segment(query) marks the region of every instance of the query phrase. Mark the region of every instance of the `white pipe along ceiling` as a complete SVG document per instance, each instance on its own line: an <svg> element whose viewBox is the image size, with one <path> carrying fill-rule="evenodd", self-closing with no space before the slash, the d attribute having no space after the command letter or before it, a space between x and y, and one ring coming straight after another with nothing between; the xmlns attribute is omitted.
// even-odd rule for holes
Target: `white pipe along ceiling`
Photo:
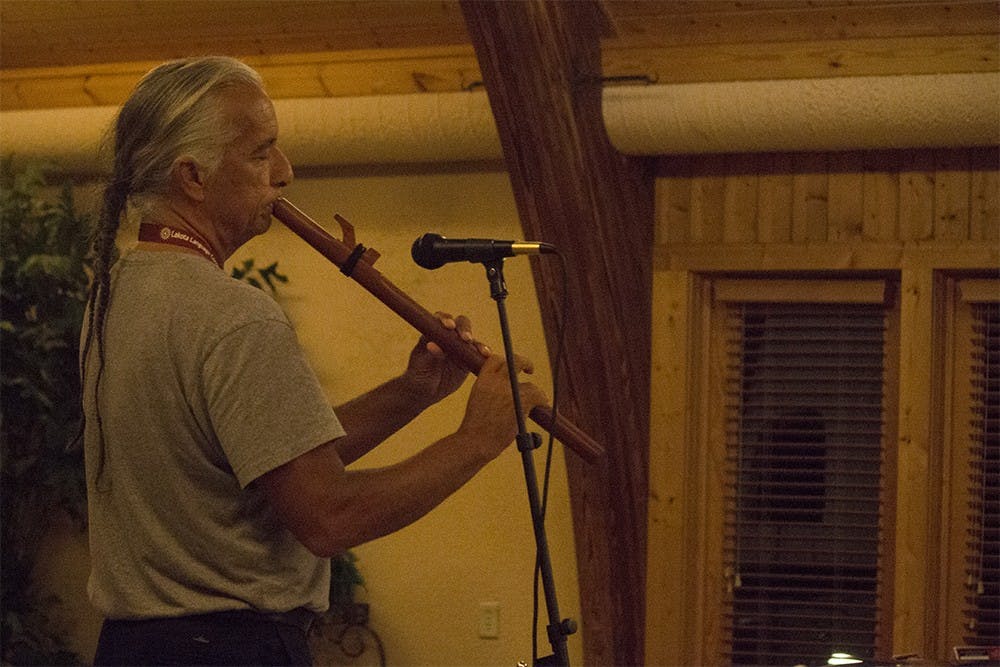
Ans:
<svg viewBox="0 0 1000 667"><path fill-rule="evenodd" d="M624 154L637 155L848 150L974 146L1000 144L1000 73L918 75L607 87L602 95L605 123L611 143ZM283 147L293 164L300 167L476 161L501 159L501 148L485 91L275 100ZM0 116L0 142L3 152L24 159L50 162L69 173L89 174L102 171L99 152L118 107L88 107L3 112Z"/></svg>

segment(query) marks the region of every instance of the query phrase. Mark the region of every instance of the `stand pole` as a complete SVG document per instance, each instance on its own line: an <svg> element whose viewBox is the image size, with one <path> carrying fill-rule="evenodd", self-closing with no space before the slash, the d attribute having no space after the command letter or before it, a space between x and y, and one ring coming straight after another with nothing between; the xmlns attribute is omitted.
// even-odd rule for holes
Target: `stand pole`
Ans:
<svg viewBox="0 0 1000 667"><path fill-rule="evenodd" d="M503 259L483 262L491 288L491 297L496 301L509 374L518 432L516 441L522 459L535 537L538 569L541 576L549 623L547 627L548 638L553 650L553 655L536 659L535 667L552 666L569 667L566 637L576 631L576 623L571 619L561 619L559 611L537 482L533 453L542 440L538 435L527 431L521 398L505 302L507 291L502 271Z"/></svg>

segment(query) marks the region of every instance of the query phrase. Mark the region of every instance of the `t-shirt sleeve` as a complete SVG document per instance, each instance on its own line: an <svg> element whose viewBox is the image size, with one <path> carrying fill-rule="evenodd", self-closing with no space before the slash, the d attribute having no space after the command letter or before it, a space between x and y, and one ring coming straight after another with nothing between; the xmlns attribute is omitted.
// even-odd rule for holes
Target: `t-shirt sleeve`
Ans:
<svg viewBox="0 0 1000 667"><path fill-rule="evenodd" d="M324 443L342 436L344 432L313 371L304 357L294 332L287 320L268 318L242 324L224 336L209 353L203 371L203 384L210 416L217 437L241 486L245 487L261 475Z"/></svg>

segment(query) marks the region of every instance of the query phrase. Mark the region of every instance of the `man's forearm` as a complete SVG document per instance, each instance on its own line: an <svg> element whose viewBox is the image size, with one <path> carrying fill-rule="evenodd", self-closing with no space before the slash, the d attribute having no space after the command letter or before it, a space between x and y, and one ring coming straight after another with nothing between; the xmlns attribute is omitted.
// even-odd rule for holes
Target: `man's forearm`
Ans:
<svg viewBox="0 0 1000 667"><path fill-rule="evenodd" d="M336 448L345 466L355 461L395 433L421 413L429 404L424 397L417 394L401 375L334 409L346 432L345 436L337 440Z"/></svg>

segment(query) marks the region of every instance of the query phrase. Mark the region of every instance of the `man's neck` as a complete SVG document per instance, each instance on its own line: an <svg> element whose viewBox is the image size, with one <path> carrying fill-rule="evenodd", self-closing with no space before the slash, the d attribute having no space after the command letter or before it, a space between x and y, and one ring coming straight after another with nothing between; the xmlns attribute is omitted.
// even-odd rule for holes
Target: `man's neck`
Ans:
<svg viewBox="0 0 1000 667"><path fill-rule="evenodd" d="M173 232L169 243L161 243L158 249L201 254L208 256L216 263L220 265L232 254L232 250L227 248L217 232L215 225L195 211L168 203L154 208L141 220L143 225L169 229ZM154 243L140 239L140 243L149 250Z"/></svg>

